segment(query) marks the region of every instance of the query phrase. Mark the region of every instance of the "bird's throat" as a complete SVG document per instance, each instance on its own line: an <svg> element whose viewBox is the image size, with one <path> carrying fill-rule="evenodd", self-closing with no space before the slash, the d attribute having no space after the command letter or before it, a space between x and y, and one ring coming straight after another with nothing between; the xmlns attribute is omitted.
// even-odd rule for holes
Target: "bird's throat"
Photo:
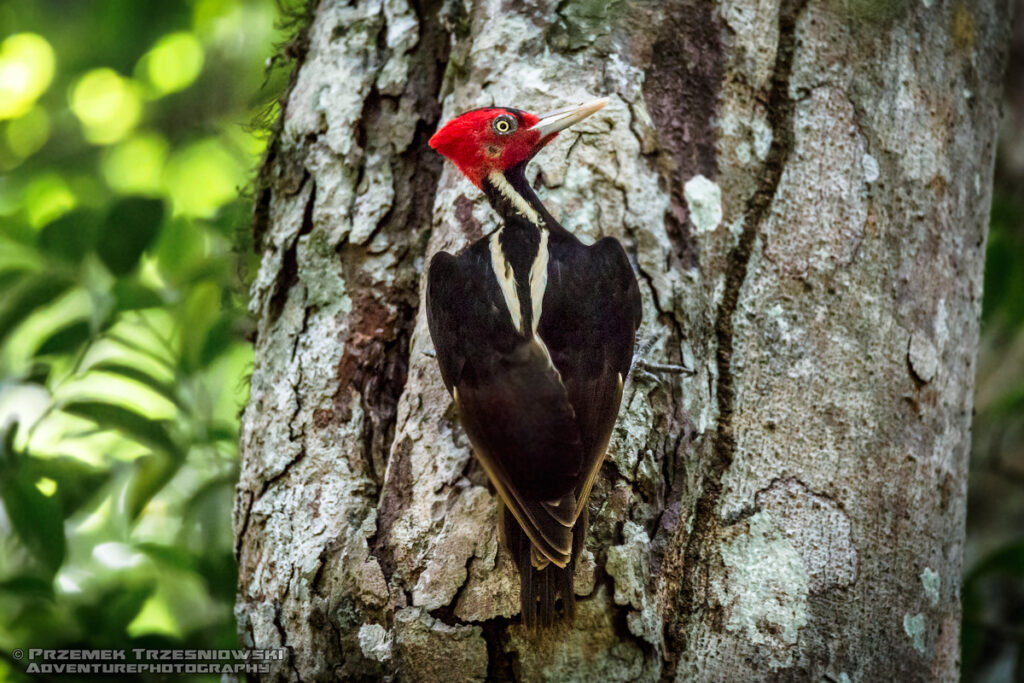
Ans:
<svg viewBox="0 0 1024 683"><path fill-rule="evenodd" d="M526 185L525 177L522 178L522 183L516 183L520 188L516 187L502 172L496 171L488 176L487 180L494 189L493 196L489 191L488 196L495 210L504 218L511 218L513 213L526 220L537 229L543 227L543 220L537 207L531 203L530 198L541 204L532 191L528 192L529 198L522 190L522 186Z"/></svg>
<svg viewBox="0 0 1024 683"><path fill-rule="evenodd" d="M524 222L536 229L544 228L555 229L560 228L551 216L529 184L525 175L525 164L520 164L503 171L494 171L484 178L482 188L492 206L507 225Z"/></svg>

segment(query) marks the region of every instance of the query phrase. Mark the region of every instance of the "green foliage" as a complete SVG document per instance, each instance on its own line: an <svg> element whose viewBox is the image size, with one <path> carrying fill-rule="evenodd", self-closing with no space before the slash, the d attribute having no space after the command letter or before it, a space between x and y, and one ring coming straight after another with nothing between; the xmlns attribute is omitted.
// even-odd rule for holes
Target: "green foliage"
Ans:
<svg viewBox="0 0 1024 683"><path fill-rule="evenodd" d="M103 223L103 228L97 240L96 251L100 259L114 276L124 276L133 271L144 253L156 237L163 222L164 210L163 202L159 200L140 198L128 198L115 202Z"/></svg>
<svg viewBox="0 0 1024 683"><path fill-rule="evenodd" d="M1019 262L1024 252L1024 236L1020 227L1024 224L1024 207L1018 197L998 193L994 196L991 213L989 238L987 247L983 307L983 321L988 325L1003 325L1009 331L1018 330L1024 323L1024 270Z"/></svg>
<svg viewBox="0 0 1024 683"><path fill-rule="evenodd" d="M250 184L265 140L246 126L284 86L285 71L263 72L278 36L274 0L80 0L0 0L0 71L25 76L0 82L0 520L0 651L32 647L228 647L237 644L232 611L237 573L232 553L231 512L237 471L238 414L245 401L251 357L243 278L255 261L237 238L248 233L251 203L239 194ZM0 660L0 680L22 680L18 665Z"/></svg>
<svg viewBox="0 0 1024 683"><path fill-rule="evenodd" d="M0 484L0 497L12 528L36 560L40 563L45 574L52 577L63 562L66 551L66 540L63 526L64 516L60 501L46 495L37 488L33 468L26 457L14 450L12 438L6 438L5 466ZM10 425L7 433L14 435L16 431L16 425Z"/></svg>
<svg viewBox="0 0 1024 683"><path fill-rule="evenodd" d="M1000 630L999 636L1006 637L1020 649L1024 644L1024 634L1019 624L1000 628L989 620L987 603L994 589L1005 598L1008 586L1019 586L1024 580L1024 540L1017 540L998 547L980 560L965 574L962 601L964 623L962 630L962 652L963 670L969 674L975 672L986 653L994 644L987 638L992 630ZM1018 649L1017 658L1021 656Z"/></svg>
<svg viewBox="0 0 1024 683"><path fill-rule="evenodd" d="M964 680L1020 680L1024 675L1024 534L1024 330L1024 201L1011 174L1004 171L997 175L986 255L981 342L976 383L975 412L968 504L968 542L963 583L962 666Z"/></svg>

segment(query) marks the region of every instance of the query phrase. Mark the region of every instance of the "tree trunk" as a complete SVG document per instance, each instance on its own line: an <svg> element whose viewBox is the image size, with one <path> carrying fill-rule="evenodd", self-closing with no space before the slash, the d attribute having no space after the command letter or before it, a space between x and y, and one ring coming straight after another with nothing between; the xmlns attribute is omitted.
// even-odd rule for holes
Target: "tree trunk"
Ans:
<svg viewBox="0 0 1024 683"><path fill-rule="evenodd" d="M299 63L263 173L254 226L263 256L251 303L259 324L251 399L243 417L242 470L236 505L239 634L248 647L288 647L288 661L272 678L313 679L394 677L399 680L743 680L773 678L844 681L955 679L959 666L959 593L973 381L1000 75L1009 26L1006 0L760 0L514 3L425 0L347 3L323 0L298 46ZM576 581L576 624L537 634L525 632L518 620L518 578L496 534L497 499L472 455L436 368L422 304L424 264L439 249L455 251L498 225L481 194L425 145L438 123L473 107L499 103L537 112L607 94L612 104L543 151L528 173L556 217L585 241L615 235L634 259L645 301L636 368L590 506L590 534Z"/></svg>

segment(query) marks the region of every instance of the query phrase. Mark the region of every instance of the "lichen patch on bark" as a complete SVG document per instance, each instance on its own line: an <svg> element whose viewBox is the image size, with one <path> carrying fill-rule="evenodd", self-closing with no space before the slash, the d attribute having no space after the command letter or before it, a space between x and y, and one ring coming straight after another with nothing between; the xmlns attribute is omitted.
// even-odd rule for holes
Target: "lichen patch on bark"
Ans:
<svg viewBox="0 0 1024 683"><path fill-rule="evenodd" d="M726 630L739 632L753 643L772 646L771 668L782 668L793 660L789 648L797 643L800 630L808 621L809 582L802 558L790 539L778 527L769 513L761 511L731 530L721 547L721 555L725 570L725 581L717 593L727 615Z"/></svg>

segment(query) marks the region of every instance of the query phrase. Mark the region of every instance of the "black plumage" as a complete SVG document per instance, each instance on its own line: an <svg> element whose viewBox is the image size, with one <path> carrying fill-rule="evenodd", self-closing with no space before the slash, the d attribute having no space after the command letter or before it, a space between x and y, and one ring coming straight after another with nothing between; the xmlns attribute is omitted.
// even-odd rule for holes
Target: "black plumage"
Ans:
<svg viewBox="0 0 1024 683"><path fill-rule="evenodd" d="M454 397L461 422L502 501L500 532L520 572L523 622L529 626L548 625L557 620L556 601L561 596L563 616L574 616L572 574L586 535L586 503L614 426L641 316L641 302L636 279L621 244L607 237L588 247L556 222L525 181L525 162L483 182L482 188L505 223L499 230L471 244L457 255L439 252L430 263L426 301L429 326L444 383ZM546 275L539 321L532 320L538 281L531 273L542 249L547 251ZM507 262L519 306L518 321L495 271Z"/></svg>

